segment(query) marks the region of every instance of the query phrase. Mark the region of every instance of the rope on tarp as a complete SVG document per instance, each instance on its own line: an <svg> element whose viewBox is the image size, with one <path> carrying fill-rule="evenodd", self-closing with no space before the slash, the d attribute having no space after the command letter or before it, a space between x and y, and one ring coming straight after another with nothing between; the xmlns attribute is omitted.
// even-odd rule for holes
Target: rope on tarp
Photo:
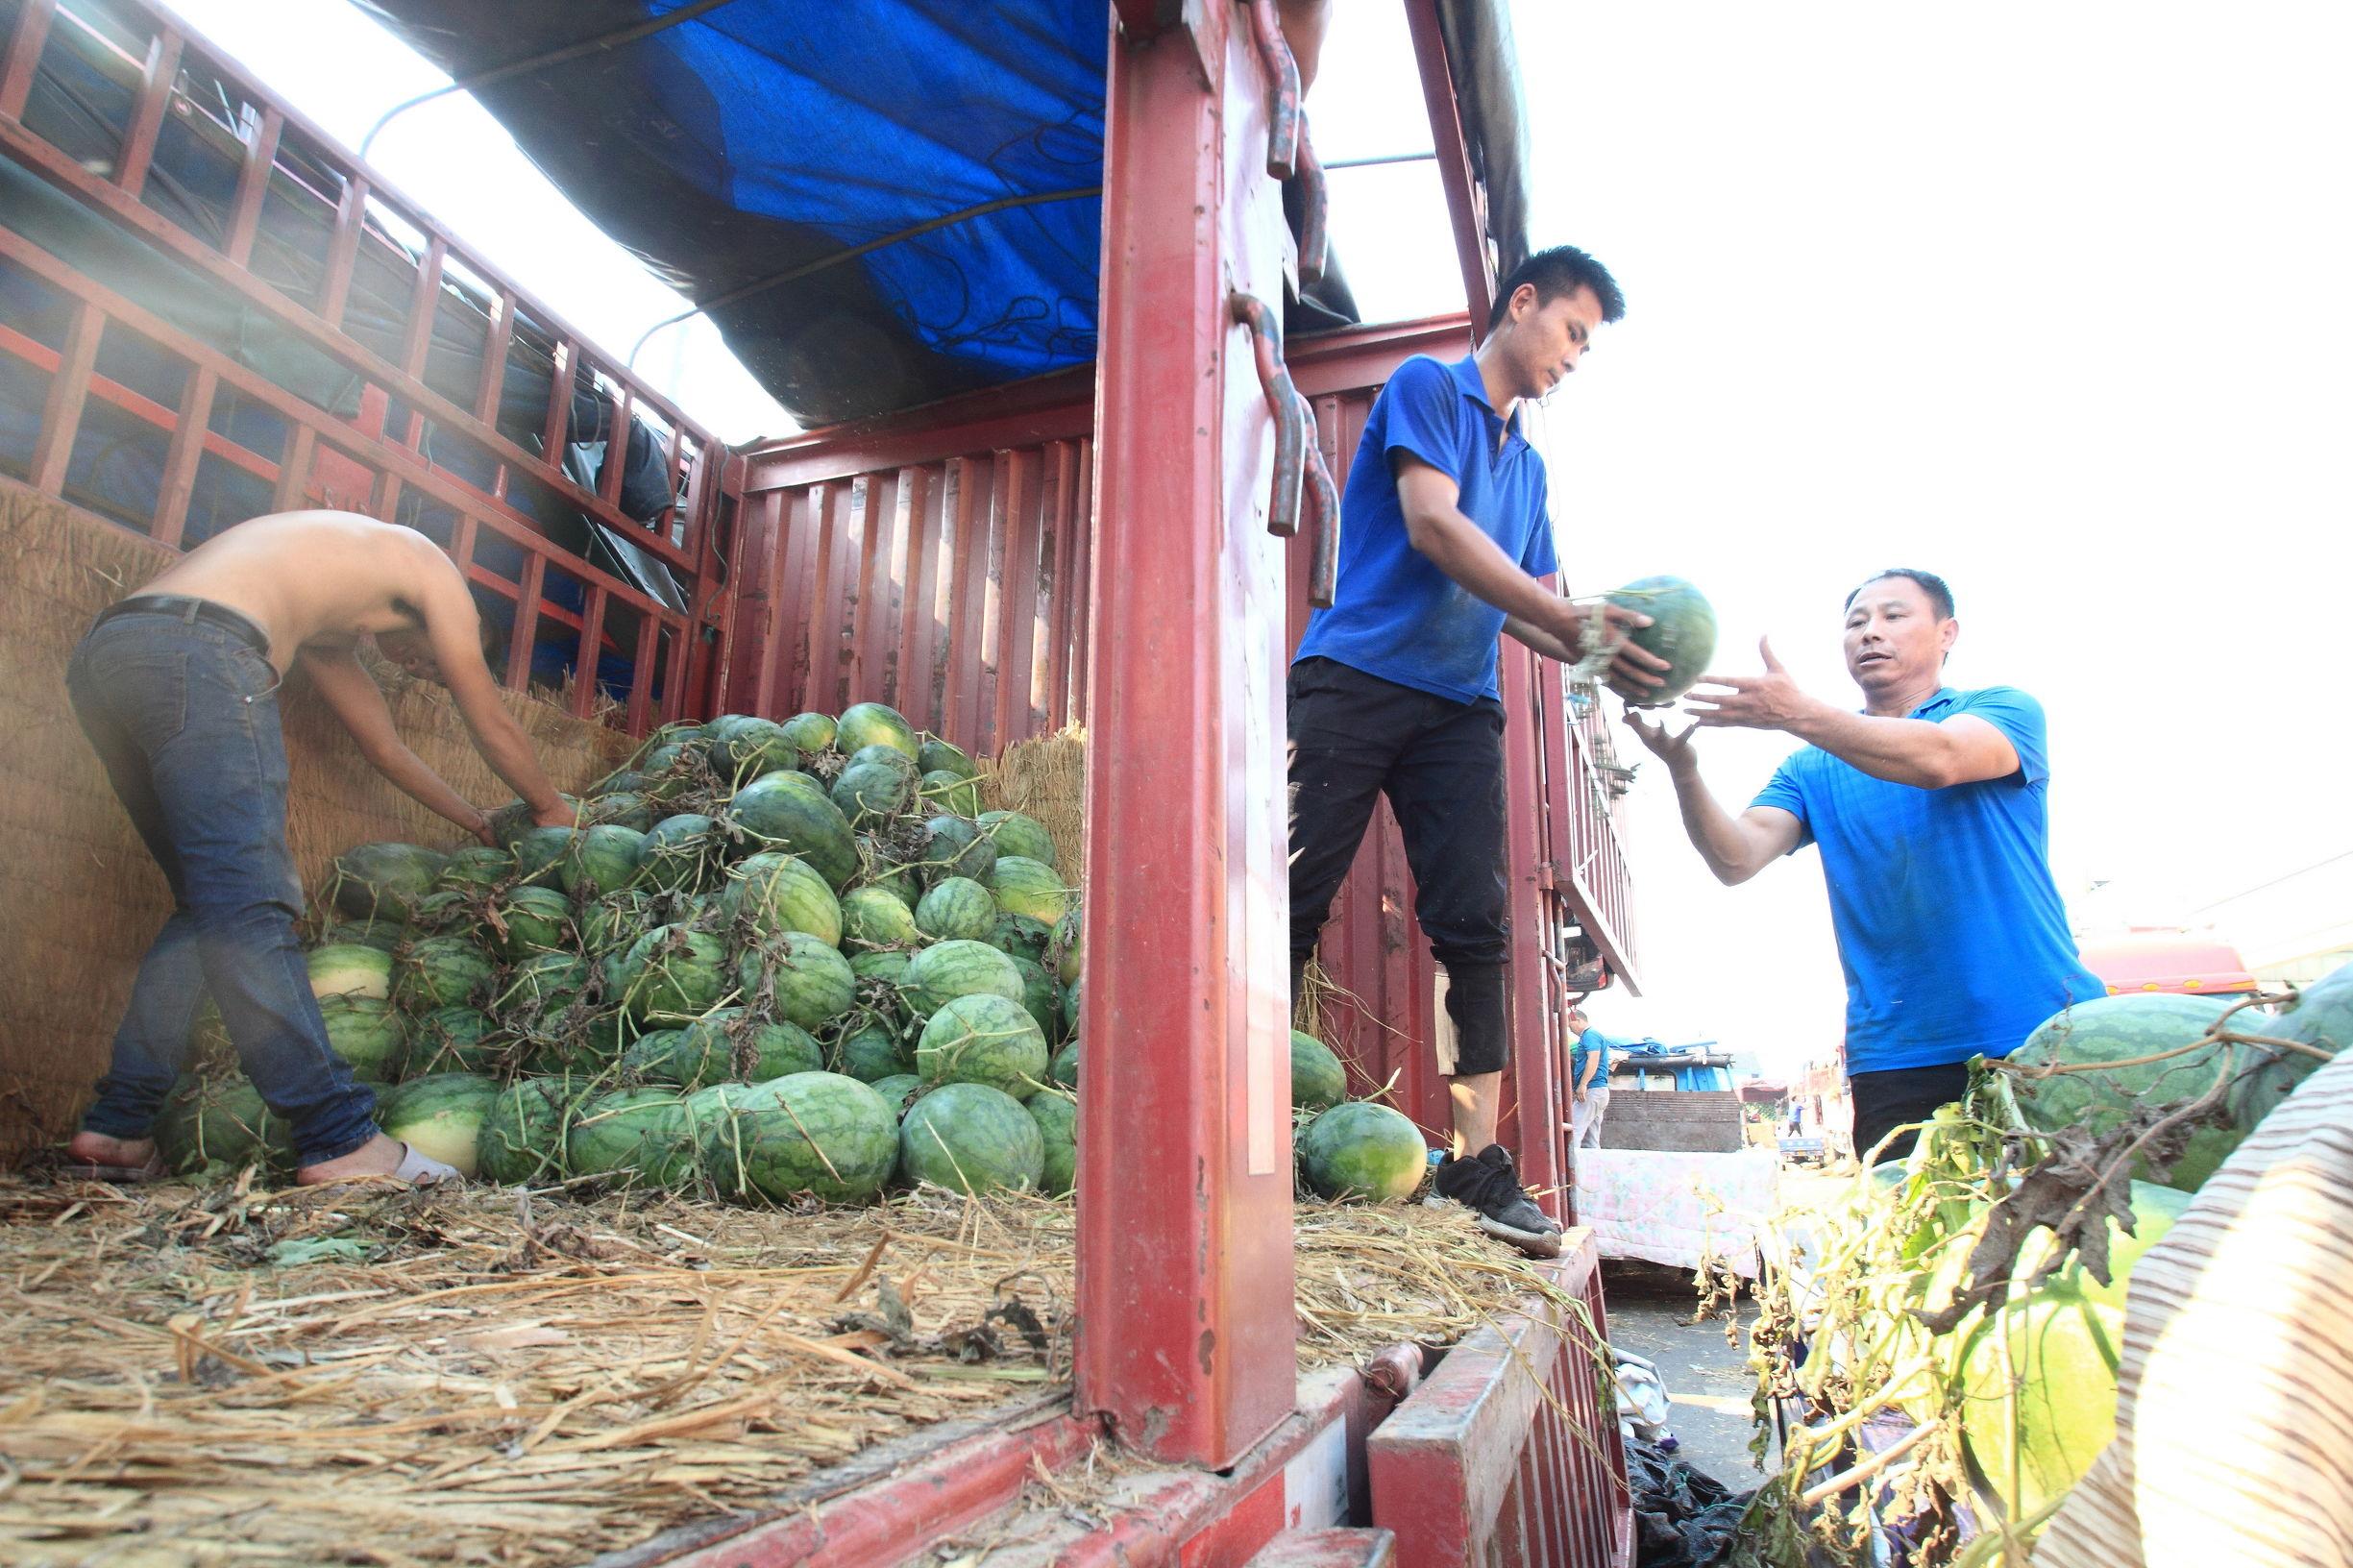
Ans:
<svg viewBox="0 0 2353 1568"><path fill-rule="evenodd" d="M451 94L478 89L519 75L634 42L716 10L730 0L693 0L666 15L633 23L588 38L466 76L393 106L378 118L361 140L356 155L364 161L375 139L393 119L412 109Z"/></svg>

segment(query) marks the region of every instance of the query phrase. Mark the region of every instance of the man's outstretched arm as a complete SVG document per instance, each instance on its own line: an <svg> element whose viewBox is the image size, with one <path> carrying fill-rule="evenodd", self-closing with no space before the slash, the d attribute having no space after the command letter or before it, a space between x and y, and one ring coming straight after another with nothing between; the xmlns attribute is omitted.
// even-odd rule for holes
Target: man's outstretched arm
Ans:
<svg viewBox="0 0 2353 1568"><path fill-rule="evenodd" d="M426 621L425 631L444 683L480 753L495 772L527 804L540 825L570 825L576 818L540 764L527 735L504 706L481 651L479 613L454 564L429 539L418 535L419 579L414 599Z"/></svg>
<svg viewBox="0 0 2353 1568"><path fill-rule="evenodd" d="M489 845L494 843L486 815L462 796L408 747L400 736L380 688L349 649L330 652L306 649L300 660L314 688L349 731L366 762L413 799Z"/></svg>
<svg viewBox="0 0 2353 1568"><path fill-rule="evenodd" d="M1687 710L1701 726L1777 729L1808 742L1875 778L1928 790L2011 776L2022 765L2014 744L1997 725L1966 712L1942 721L1865 715L1840 709L1813 698L1799 688L1763 640L1759 640L1764 674L1734 677L1708 675L1687 700Z"/></svg>
<svg viewBox="0 0 2353 1568"><path fill-rule="evenodd" d="M1716 800L1702 779L1691 741L1696 725L1671 736L1664 723L1630 711L1625 720L1648 748L1667 765L1687 836L1714 875L1727 886L1738 885L1799 845L1802 836L1801 821L1792 813L1773 806L1752 806L1736 819Z"/></svg>

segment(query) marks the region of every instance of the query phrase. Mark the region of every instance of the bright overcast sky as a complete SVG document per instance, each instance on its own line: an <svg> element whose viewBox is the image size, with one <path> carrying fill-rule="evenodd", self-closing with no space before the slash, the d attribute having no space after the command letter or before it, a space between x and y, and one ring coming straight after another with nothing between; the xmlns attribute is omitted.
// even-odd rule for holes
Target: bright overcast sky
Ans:
<svg viewBox="0 0 2353 1568"><path fill-rule="evenodd" d="M1564 575L1581 593L1662 570L1699 581L1723 618L1722 669L1752 669L1760 633L1818 696L1854 700L1838 659L1839 600L1858 579L1890 563L1941 571L1961 603L1954 685L2019 684L2042 699L2051 721L2053 866L2082 917L2161 919L2347 847L2344 610L2353 569L2353 313L2343 158L2353 143L2353 96L2342 89L2353 13L2339 6L2103 4L1596 6L1520 0L1513 7L1532 126L1536 243L1581 243L1616 271L1630 306L1547 411ZM1808 851L1738 891L1718 889L1683 843L1664 777L1648 769L1627 805L1649 999L1597 998L1596 1018L1614 1032L1720 1040L1782 1069L1836 1044L1844 1003L1816 858ZM683 303L571 210L471 101L444 101L397 121L373 150L378 167L588 333L619 351ZM318 0L177 0L177 9L326 127L355 143L382 109L443 79L350 8ZM1428 314L1461 304L1435 176L1428 163L1334 174L1334 236L1368 320ZM1398 7L1345 0L1309 110L1325 159L1426 148ZM656 337L640 365L732 440L790 428L700 324ZM1792 747L1784 736L1704 735L1705 774L1737 806Z"/></svg>

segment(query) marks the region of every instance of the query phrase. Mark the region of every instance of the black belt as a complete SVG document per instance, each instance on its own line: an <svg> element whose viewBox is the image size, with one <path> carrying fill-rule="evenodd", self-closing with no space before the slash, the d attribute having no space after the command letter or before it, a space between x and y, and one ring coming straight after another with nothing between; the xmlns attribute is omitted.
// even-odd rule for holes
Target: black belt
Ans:
<svg viewBox="0 0 2353 1568"><path fill-rule="evenodd" d="M266 657L270 651L270 635L251 618L228 606L195 597L172 595L139 595L122 600L102 611L91 624L91 629L116 617L134 614L170 615L188 623L203 621L217 625L242 640Z"/></svg>

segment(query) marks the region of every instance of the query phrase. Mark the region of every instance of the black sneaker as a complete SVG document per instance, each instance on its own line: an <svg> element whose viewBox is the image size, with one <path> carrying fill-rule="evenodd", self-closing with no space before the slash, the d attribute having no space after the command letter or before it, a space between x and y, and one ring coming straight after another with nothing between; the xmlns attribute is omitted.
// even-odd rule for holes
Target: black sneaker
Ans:
<svg viewBox="0 0 2353 1568"><path fill-rule="evenodd" d="M1491 1144L1472 1160L1449 1158L1439 1164L1433 1180L1436 1198L1458 1202L1477 1213L1480 1229L1531 1256L1548 1259L1559 1257L1562 1243L1561 1228L1533 1204L1519 1182L1509 1153L1501 1144Z"/></svg>

